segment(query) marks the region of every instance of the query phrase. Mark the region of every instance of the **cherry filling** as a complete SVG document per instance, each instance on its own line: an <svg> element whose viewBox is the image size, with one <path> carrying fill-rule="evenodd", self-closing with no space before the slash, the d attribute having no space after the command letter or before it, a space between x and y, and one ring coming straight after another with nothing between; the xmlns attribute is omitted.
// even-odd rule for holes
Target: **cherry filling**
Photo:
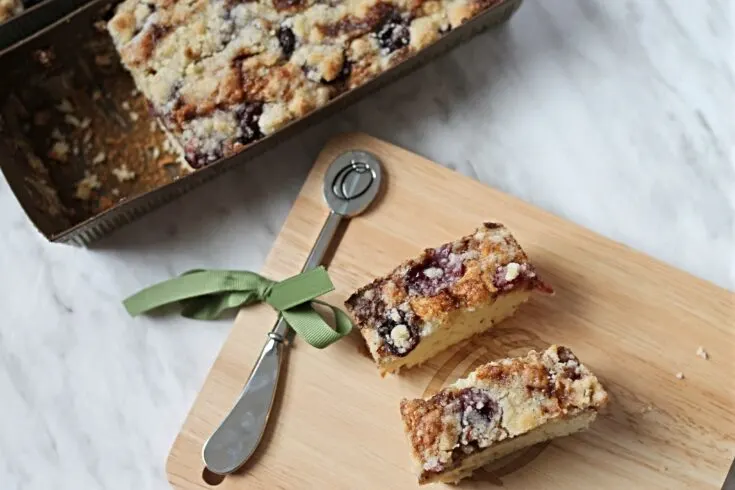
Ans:
<svg viewBox="0 0 735 490"><path fill-rule="evenodd" d="M465 269L461 258L452 251L452 245L448 244L438 248L427 251L423 261L411 267L406 275L406 285L410 293L426 296L434 296L443 290L448 288L464 275Z"/></svg>
<svg viewBox="0 0 735 490"><path fill-rule="evenodd" d="M578 362L578 360L574 354L568 348L563 346L559 346L557 350L557 354L561 363L566 363L570 361Z"/></svg>
<svg viewBox="0 0 735 490"><path fill-rule="evenodd" d="M188 162L193 168L197 169L207 165L223 157L222 153L220 150L204 153L196 149L196 142L190 142L185 145L185 157Z"/></svg>
<svg viewBox="0 0 735 490"><path fill-rule="evenodd" d="M273 0L273 5L277 11L290 10L295 11L299 9L303 6L302 0Z"/></svg>
<svg viewBox="0 0 735 490"><path fill-rule="evenodd" d="M244 145L263 137L258 122L263 110L263 102L245 102L235 113L235 117L238 121L238 125L241 131L241 135L236 141Z"/></svg>
<svg viewBox="0 0 735 490"><path fill-rule="evenodd" d="M287 59L290 58L295 48L295 42L296 44L295 36L293 32L290 28L281 26L277 32L277 36L279 43L284 55Z"/></svg>
<svg viewBox="0 0 735 490"><path fill-rule="evenodd" d="M488 432L498 423L500 409L497 403L489 397L486 392L477 388L465 388L459 393L460 409L460 419L462 430L460 438L460 443L465 446L471 446L484 438L488 438Z"/></svg>
<svg viewBox="0 0 735 490"><path fill-rule="evenodd" d="M436 395L441 405L450 413L456 413L459 417L459 433L457 443L453 450L451 466L457 466L462 459L488 445L496 438L497 430L504 430L499 427L502 415L502 410L496 401L492 399L486 391L473 387L468 387L457 391L440 393ZM426 470L434 472L440 472L446 469L445 464L437 463Z"/></svg>
<svg viewBox="0 0 735 490"><path fill-rule="evenodd" d="M559 346L557 352L560 362L568 365L563 368L566 377L573 381L579 380L582 376L578 360L574 354L567 347Z"/></svg>
<svg viewBox="0 0 735 490"><path fill-rule="evenodd" d="M418 328L413 324L414 316L412 312L408 313L394 308L387 312L387 315L384 320L377 328L377 332L384 342L384 346L394 355L400 357L404 357L409 353L418 345L420 338Z"/></svg>
<svg viewBox="0 0 735 490"><path fill-rule="evenodd" d="M382 21L375 32L378 42L382 49L390 53L408 45L410 41L409 21L397 12L393 10Z"/></svg>

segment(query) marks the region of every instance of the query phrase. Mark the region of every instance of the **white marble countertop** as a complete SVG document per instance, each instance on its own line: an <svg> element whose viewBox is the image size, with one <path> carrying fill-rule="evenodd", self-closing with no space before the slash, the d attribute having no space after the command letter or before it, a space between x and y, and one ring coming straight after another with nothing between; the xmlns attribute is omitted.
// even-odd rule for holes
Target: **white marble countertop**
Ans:
<svg viewBox="0 0 735 490"><path fill-rule="evenodd" d="M91 251L46 243L27 220L4 180L0 182L0 305L0 487L4 489L166 489L164 463L168 450L231 325L229 321L201 323L174 318L130 320L119 300L142 287L195 267L259 269L318 150L330 136L345 130L361 130L396 143L731 290L735 284L735 207L733 97L735 85L731 58L733 21L730 2L562 0L528 0L506 28L489 32L254 161L113 235Z"/></svg>

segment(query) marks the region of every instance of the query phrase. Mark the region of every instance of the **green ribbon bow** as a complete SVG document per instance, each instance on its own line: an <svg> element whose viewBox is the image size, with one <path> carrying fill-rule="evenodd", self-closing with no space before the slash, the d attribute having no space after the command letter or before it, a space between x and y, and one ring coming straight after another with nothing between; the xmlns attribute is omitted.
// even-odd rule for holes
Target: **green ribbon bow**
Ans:
<svg viewBox="0 0 735 490"><path fill-rule="evenodd" d="M293 330L311 345L321 349L339 340L351 331L352 323L345 312L315 298L332 291L334 287L324 267L318 267L279 282L248 271L208 270L195 270L187 272L178 277L150 286L124 300L123 304L130 315L135 316L168 304L179 302L183 305L181 314L185 317L202 320L217 319L225 310L264 301L277 310ZM331 328L314 308L314 303L330 308L334 316L335 329Z"/></svg>

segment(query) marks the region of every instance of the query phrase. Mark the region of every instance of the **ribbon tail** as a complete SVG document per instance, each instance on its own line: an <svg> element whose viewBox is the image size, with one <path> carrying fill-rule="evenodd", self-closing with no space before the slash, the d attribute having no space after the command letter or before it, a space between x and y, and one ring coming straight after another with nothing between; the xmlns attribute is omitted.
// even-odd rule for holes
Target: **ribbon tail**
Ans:
<svg viewBox="0 0 735 490"><path fill-rule="evenodd" d="M240 291L208 295L189 299L182 301L182 308L181 315L187 318L201 320L214 320L218 318L227 310L240 307L242 305L251 303L253 299L253 293L249 291L239 292Z"/></svg>
<svg viewBox="0 0 735 490"><path fill-rule="evenodd" d="M303 304L281 312L284 318L294 331L311 345L317 348L322 349L339 340L351 332L352 324L348 315L341 310L335 307L321 301L314 301L314 302L327 307L331 310L334 316L335 324L335 329L331 328L318 312L309 304Z"/></svg>
<svg viewBox="0 0 735 490"><path fill-rule="evenodd" d="M258 300L258 291L272 282L252 272L219 270L207 271L196 270L188 272L181 276L155 284L125 299L123 303L130 316L136 316L167 304L192 300L200 297L210 299L214 295L234 293L250 292L249 303Z"/></svg>

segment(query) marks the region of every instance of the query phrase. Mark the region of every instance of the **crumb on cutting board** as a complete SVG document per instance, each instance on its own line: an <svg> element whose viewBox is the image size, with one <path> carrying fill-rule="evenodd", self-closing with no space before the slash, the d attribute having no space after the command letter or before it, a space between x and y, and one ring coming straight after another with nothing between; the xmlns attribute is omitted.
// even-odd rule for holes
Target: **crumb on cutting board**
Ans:
<svg viewBox="0 0 735 490"><path fill-rule="evenodd" d="M707 351L701 346L699 346L696 352L696 355L701 358L705 360L709 360L709 355Z"/></svg>

